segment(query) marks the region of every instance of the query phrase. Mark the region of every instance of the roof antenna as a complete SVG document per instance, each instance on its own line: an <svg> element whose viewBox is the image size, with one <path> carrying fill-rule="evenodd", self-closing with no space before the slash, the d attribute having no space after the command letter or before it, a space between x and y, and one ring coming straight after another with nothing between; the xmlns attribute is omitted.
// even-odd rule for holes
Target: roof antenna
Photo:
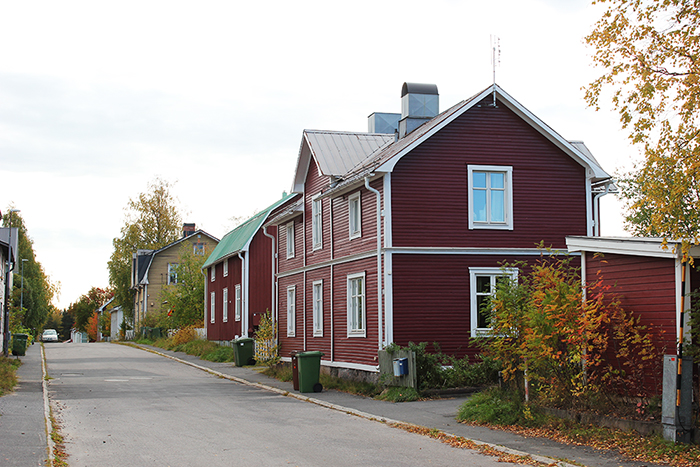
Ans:
<svg viewBox="0 0 700 467"><path fill-rule="evenodd" d="M491 57L493 77L493 107L496 107L496 69L500 64L500 56L501 52L500 47L500 39L498 36L492 35L490 37L491 43L491 47L492 57Z"/></svg>

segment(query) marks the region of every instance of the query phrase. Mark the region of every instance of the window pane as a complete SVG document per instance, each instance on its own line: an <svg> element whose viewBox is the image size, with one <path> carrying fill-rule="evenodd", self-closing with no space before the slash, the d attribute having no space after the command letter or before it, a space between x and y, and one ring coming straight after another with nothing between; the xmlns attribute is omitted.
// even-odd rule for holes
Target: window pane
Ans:
<svg viewBox="0 0 700 467"><path fill-rule="evenodd" d="M477 328L489 328L490 314L488 304L490 297L489 295L476 296L476 300L478 309L477 322Z"/></svg>
<svg viewBox="0 0 700 467"><path fill-rule="evenodd" d="M478 276L476 279L476 289L477 287L476 294L491 294L491 289L490 287L491 283L490 276Z"/></svg>
<svg viewBox="0 0 700 467"><path fill-rule="evenodd" d="M491 191L491 222L505 222L505 191Z"/></svg>
<svg viewBox="0 0 700 467"><path fill-rule="evenodd" d="M502 173L490 173L490 176L491 188L499 189L503 189L504 187L504 174Z"/></svg>
<svg viewBox="0 0 700 467"><path fill-rule="evenodd" d="M473 175L473 187L478 188L486 188L486 175L488 175L484 172L473 172L472 177Z"/></svg>
<svg viewBox="0 0 700 467"><path fill-rule="evenodd" d="M473 190L473 214L475 222L487 222L486 209L486 190Z"/></svg>

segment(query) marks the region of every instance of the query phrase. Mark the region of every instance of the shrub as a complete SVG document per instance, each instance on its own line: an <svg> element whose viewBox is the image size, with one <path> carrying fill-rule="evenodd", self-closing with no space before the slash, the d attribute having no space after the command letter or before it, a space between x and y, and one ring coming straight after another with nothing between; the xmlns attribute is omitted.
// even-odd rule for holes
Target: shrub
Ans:
<svg viewBox="0 0 700 467"><path fill-rule="evenodd" d="M231 362L235 361L234 350L233 348L224 346L218 346L215 349L201 356L202 359L214 362Z"/></svg>
<svg viewBox="0 0 700 467"><path fill-rule="evenodd" d="M20 359L14 358L6 358L0 355L0 396L1 396L12 391L14 387L17 383L16 370L22 363Z"/></svg>
<svg viewBox="0 0 700 467"><path fill-rule="evenodd" d="M473 395L459 408L457 419L460 421L482 423L497 425L510 425L533 426L539 425L544 417L531 409L528 405L524 404L520 392L498 388L491 388L487 390Z"/></svg>
<svg viewBox="0 0 700 467"><path fill-rule="evenodd" d="M188 326L179 330L173 335L172 339L172 343L175 347L192 341L198 338L195 326Z"/></svg>
<svg viewBox="0 0 700 467"><path fill-rule="evenodd" d="M260 322L255 337L255 353L254 357L256 362L264 364L269 366L274 365L279 362L279 346L275 342L275 337L277 329L277 323L273 323L270 311L268 309L265 314L261 316Z"/></svg>

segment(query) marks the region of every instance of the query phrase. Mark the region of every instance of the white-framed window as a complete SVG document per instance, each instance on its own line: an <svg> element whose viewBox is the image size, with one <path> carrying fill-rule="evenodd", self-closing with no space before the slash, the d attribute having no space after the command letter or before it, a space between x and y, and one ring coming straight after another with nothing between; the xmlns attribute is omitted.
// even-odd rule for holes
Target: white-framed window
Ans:
<svg viewBox="0 0 700 467"><path fill-rule="evenodd" d="M241 284L237 284L235 287L235 321L241 321L242 309Z"/></svg>
<svg viewBox="0 0 700 467"><path fill-rule="evenodd" d="M322 237L323 233L322 220L322 199L312 199L312 246L314 250L323 248L323 242Z"/></svg>
<svg viewBox="0 0 700 467"><path fill-rule="evenodd" d="M349 229L349 238L351 239L361 237L361 194L359 191L348 196L348 207Z"/></svg>
<svg viewBox="0 0 700 467"><path fill-rule="evenodd" d="M295 311L296 301L296 291L295 286L288 286L287 289L287 337L295 337L295 323L296 315Z"/></svg>
<svg viewBox="0 0 700 467"><path fill-rule="evenodd" d="M512 166L468 165L468 201L469 229L494 229L513 230L513 207Z"/></svg>
<svg viewBox="0 0 700 467"><path fill-rule="evenodd" d="M193 254L196 255L204 255L205 253L205 244L201 242L195 242L197 243L193 243Z"/></svg>
<svg viewBox="0 0 700 467"><path fill-rule="evenodd" d="M228 259L225 259L223 262L223 277L227 277L229 273L228 268Z"/></svg>
<svg viewBox="0 0 700 467"><path fill-rule="evenodd" d="M319 280L312 283L312 296L313 318L313 337L323 337L323 280Z"/></svg>
<svg viewBox="0 0 700 467"><path fill-rule="evenodd" d="M210 267L210 278L211 282L215 282L215 265L214 265Z"/></svg>
<svg viewBox="0 0 700 467"><path fill-rule="evenodd" d="M294 222L292 221L286 225L286 239L287 259L294 258L295 254L295 231Z"/></svg>
<svg viewBox="0 0 700 467"><path fill-rule="evenodd" d="M365 272L354 274L347 276L347 305L348 337L366 337L366 313L365 290Z"/></svg>
<svg viewBox="0 0 700 467"><path fill-rule="evenodd" d="M223 316L222 317L222 322L226 323L227 321L228 323L228 288L224 288L222 292L222 298L223 302L222 311Z"/></svg>
<svg viewBox="0 0 700 467"><path fill-rule="evenodd" d="M210 295L210 321L212 324L215 323L215 292L211 292Z"/></svg>
<svg viewBox="0 0 700 467"><path fill-rule="evenodd" d="M518 269L506 269L495 267L487 268L469 268L470 276L470 311L471 337L479 337L487 334L490 329L490 311L488 307L489 300L496 290L497 282L504 279L511 280L517 280Z"/></svg>
<svg viewBox="0 0 700 467"><path fill-rule="evenodd" d="M176 263L168 263L168 272L167 283L168 285L177 284L178 282L177 269L178 264Z"/></svg>

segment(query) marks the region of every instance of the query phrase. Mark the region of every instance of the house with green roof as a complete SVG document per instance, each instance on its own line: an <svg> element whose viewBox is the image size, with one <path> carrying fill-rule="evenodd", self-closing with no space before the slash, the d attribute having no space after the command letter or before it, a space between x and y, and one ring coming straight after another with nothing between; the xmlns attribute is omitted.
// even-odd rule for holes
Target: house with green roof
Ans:
<svg viewBox="0 0 700 467"><path fill-rule="evenodd" d="M298 195L285 193L281 199L256 214L226 234L207 259L203 267L206 277L206 287L205 326L207 339L221 343L241 337L251 337L257 329L262 315L273 310L275 259L272 253L277 234L276 227L264 227L265 222L270 216L290 204Z"/></svg>

